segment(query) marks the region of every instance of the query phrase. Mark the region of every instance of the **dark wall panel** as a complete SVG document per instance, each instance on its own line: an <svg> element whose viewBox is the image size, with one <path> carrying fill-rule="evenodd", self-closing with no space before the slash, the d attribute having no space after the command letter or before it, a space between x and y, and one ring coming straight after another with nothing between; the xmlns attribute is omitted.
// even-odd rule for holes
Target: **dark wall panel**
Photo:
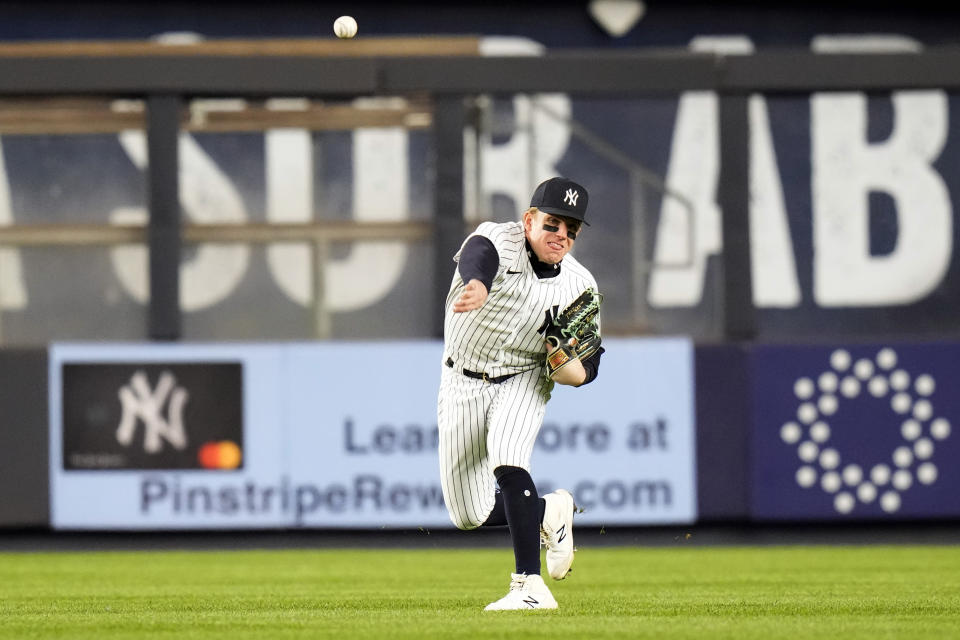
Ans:
<svg viewBox="0 0 960 640"><path fill-rule="evenodd" d="M748 511L748 460L749 408L749 379L747 351L745 347L728 344L698 345L695 351L695 393L696 400L698 517L700 521L733 520L747 519Z"/></svg>
<svg viewBox="0 0 960 640"><path fill-rule="evenodd" d="M49 524L48 421L47 353L45 349L0 350L0 526L42 526Z"/></svg>

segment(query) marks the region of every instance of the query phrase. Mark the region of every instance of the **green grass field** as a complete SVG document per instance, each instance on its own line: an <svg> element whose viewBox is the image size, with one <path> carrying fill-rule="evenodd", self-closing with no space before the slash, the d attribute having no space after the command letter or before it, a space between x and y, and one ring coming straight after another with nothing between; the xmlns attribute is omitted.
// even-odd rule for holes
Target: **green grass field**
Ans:
<svg viewBox="0 0 960 640"><path fill-rule="evenodd" d="M553 638L845 638L960 638L960 547L906 546L818 547L687 547L661 548L581 548L569 579L549 583L561 607L555 612L482 612L483 605L505 594L512 564L509 550L338 550L0 553L0 638L132 638L155 637L194 639L355 638Z"/></svg>

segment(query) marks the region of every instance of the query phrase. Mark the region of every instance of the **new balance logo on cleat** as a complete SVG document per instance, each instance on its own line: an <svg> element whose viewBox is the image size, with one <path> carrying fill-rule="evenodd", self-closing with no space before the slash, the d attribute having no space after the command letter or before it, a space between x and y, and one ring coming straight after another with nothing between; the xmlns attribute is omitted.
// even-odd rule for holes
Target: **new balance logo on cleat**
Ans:
<svg viewBox="0 0 960 640"><path fill-rule="evenodd" d="M572 495L566 490L560 489L543 496L545 501L545 507L543 519L541 525L541 537L546 550L546 563L548 574L554 579L559 580L567 577L573 562L575 549L573 545L573 518L576 508Z"/></svg>
<svg viewBox="0 0 960 640"><path fill-rule="evenodd" d="M510 588L506 596L486 606L485 611L504 610L524 610L557 609L557 603L540 575L512 574Z"/></svg>

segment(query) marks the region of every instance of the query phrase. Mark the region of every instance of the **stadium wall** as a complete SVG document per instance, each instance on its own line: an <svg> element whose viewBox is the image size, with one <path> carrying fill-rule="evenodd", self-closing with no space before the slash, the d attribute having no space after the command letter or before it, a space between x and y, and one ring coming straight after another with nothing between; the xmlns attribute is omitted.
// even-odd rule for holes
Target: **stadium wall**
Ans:
<svg viewBox="0 0 960 640"><path fill-rule="evenodd" d="M47 410L48 403L47 360L47 349L1 349L0 354L0 488L0 526L9 527L47 526L49 522L49 490L48 441L50 428Z"/></svg>
<svg viewBox="0 0 960 640"><path fill-rule="evenodd" d="M959 286L954 206L960 157L951 122L959 118L960 60L954 48L956 10L863 12L852 5L795 6L784 19L773 7L654 7L630 33L614 38L585 13L584 3L554 3L546 29L541 7L520 5L507 26L499 8L469 3L446 12L362 1L355 6L364 39L445 34L472 37L478 51L456 59L369 55L317 61L297 56L138 54L21 54L6 48L0 58L0 94L11 103L77 94L108 98L110 110L146 105L130 129L67 135L4 131L0 159L0 229L7 239L54 222L151 225L147 244L60 250L27 245L0 250L0 327L5 345L39 345L54 340L130 340L128 347L55 344L48 373L46 348L2 352L3 449L0 453L0 525L77 527L282 526L318 526L371 525L344 507L348 489L317 474L317 467L348 474L357 460L404 461L426 470L429 409L417 404L404 427L358 432L357 422L337 421L337 441L305 441L332 456L329 468L284 449L272 417L298 402L274 387L289 358L258 341L316 338L309 300L318 290L289 266L310 264L287 247L180 245L177 197L191 222L259 223L295 215L335 223L374 212L391 220L433 224L431 233L401 247L347 246L327 259L336 276L326 293L328 333L361 352L380 339L424 341L423 380L434 374L428 341L436 332L436 294L447 284L450 248L463 236L462 219L512 219L542 172L576 175L591 186L592 205L609 217L577 246L607 293L610 335L646 365L654 345L637 334L681 334L692 345L689 370L630 420L619 414L544 429L549 455L616 456L611 438L679 473L674 513L629 512L623 483L606 483L607 518L620 522L934 519L957 517L952 388ZM278 3L269 16L215 3L112 7L40 3L6 16L0 36L15 46L82 39L135 39L313 38L330 17L321 4ZM305 95L324 100L410 97L425 92L435 98L432 129L331 132L318 141L307 130L212 133L178 130L175 110L186 106L195 125L210 115L209 101ZM139 405L161 390L186 406L234 412L232 419L198 419L210 432L197 448L157 463L152 450L133 457L124 451L158 414ZM472 183L462 131L483 119L496 113L509 125L478 141L479 178ZM687 438L677 452L656 410L659 401L689 407ZM263 485L228 484L256 441L256 455L273 455ZM613 366L612 406L632 396L633 363ZM363 484L361 494L408 505L413 484L406 480L392 494L377 493L385 484ZM225 345L142 345L147 338L240 341L242 357ZM118 519L109 499L126 482L123 499L150 518ZM198 376L223 379L216 406L203 389L182 395ZM634 496L658 495L655 479L641 478ZM323 409L307 407L291 425L322 419ZM171 516L189 510L214 512L208 521ZM160 429L160 452L179 432ZM313 357L338 345L311 342ZM183 484L198 474L221 485ZM253 371L262 383L253 394L246 386ZM416 450L400 457L398 437ZM82 351L85 362L55 360ZM420 386L403 397L425 397Z"/></svg>
<svg viewBox="0 0 960 640"><path fill-rule="evenodd" d="M4 344L30 346L56 339L184 339L205 340L426 338L438 335L437 293L449 278L449 252L473 221L514 219L538 179L553 173L573 175L591 188L591 203L606 217L578 242L578 256L593 268L608 298L607 327L622 335L681 333L699 339L817 340L824 332L845 337L900 335L955 338L960 286L955 249L960 228L952 222L960 159L952 125L958 116L959 58L948 44L945 23L887 20L891 32L880 37L863 26L840 37L830 33L845 21L822 18L772 38L747 18L748 36L724 35L718 25L685 22L656 11L648 29L592 50L545 49L533 34L472 37L475 53L456 57L385 55L263 55L251 40L229 55L183 46L134 55L57 53L9 49L0 58L0 94L13 101L79 94L110 100L109 110L134 109L136 99L147 103L128 129L72 135L4 132L0 176L0 235L51 224L151 224L147 246L5 246L0 281L0 322ZM217 115L211 103L225 100L231 109L254 111L258 101L293 96L363 103L373 97L411 101L425 93L436 99L433 127L358 127L317 134L305 127L234 131L188 130ZM328 251L322 284L305 247L201 241L180 246L175 232L178 176L183 225L369 222L373 220L430 225L415 241L373 247L355 241ZM568 19L546 39L588 43L589 18ZM459 134L489 115L503 127L478 137L472 158ZM654 44L654 24L672 37L669 50L625 49L624 43ZM375 21L370 37L395 35L410 21L392 10L389 28ZM209 29L210 38L246 28L242 20ZM318 335L313 305L323 305L328 335ZM179 131L170 115L177 103L191 116ZM81 19L84 35L106 37ZM209 26L202 7L191 24ZM23 35L9 47L38 44ZM67 304L71 313L49 312Z"/></svg>
<svg viewBox="0 0 960 640"><path fill-rule="evenodd" d="M0 526L41 526L67 530L448 527L436 476L435 382L442 348L437 341L412 342L231 344L59 343L46 350L0 352L0 411L5 445L0 449ZM610 339L601 382L577 391L556 389L533 459L540 490L569 484L587 509L580 521L591 526L633 526L706 522L760 523L805 521L822 523L949 520L960 517L959 443L952 433L960 407L950 392L960 375L957 343L878 342L795 345L695 345L687 338ZM370 371L366 362L405 361L410 375L399 380L387 369ZM347 363L332 375L325 363Z"/></svg>

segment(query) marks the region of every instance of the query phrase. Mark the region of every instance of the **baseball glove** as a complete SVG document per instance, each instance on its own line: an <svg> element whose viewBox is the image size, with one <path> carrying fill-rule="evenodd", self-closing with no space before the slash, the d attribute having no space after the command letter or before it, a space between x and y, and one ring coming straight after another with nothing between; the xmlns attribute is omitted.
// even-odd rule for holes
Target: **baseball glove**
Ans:
<svg viewBox="0 0 960 640"><path fill-rule="evenodd" d="M547 375L552 378L555 373L575 359L587 358L599 349L601 341L597 320L603 295L592 288L588 288L554 318L547 317L542 328L545 341L551 345L547 358Z"/></svg>

